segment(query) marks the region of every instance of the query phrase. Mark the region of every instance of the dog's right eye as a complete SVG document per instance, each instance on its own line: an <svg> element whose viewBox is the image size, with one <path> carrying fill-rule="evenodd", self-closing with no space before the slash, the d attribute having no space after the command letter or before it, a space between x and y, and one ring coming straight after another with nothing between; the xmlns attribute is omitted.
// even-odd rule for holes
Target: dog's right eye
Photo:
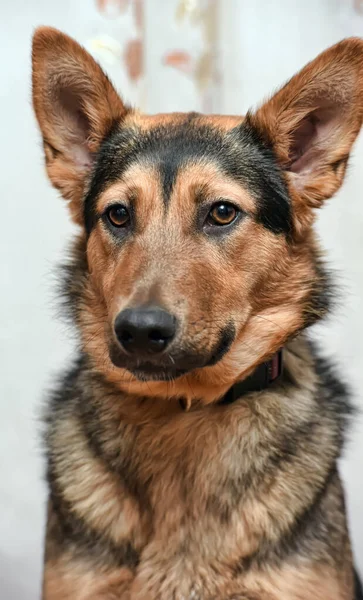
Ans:
<svg viewBox="0 0 363 600"><path fill-rule="evenodd" d="M231 224L236 218L238 213L236 207L231 204L227 202L220 202L213 205L208 215L207 223L211 225L222 226Z"/></svg>
<svg viewBox="0 0 363 600"><path fill-rule="evenodd" d="M130 222L130 214L126 207L122 205L113 205L107 209L106 214L108 220L111 225L118 228L126 227Z"/></svg>

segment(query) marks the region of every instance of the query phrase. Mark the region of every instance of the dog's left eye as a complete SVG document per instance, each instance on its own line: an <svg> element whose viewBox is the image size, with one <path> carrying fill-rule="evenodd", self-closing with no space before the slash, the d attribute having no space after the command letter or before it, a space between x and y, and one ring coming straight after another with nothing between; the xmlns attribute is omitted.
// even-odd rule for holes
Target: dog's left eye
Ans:
<svg viewBox="0 0 363 600"><path fill-rule="evenodd" d="M209 213L207 219L207 224L212 225L222 226L231 224L236 218L238 214L237 208L231 204L226 202L220 202L213 205Z"/></svg>
<svg viewBox="0 0 363 600"><path fill-rule="evenodd" d="M126 227L130 222L130 214L126 207L122 205L115 205L108 208L106 212L107 219L113 226L119 228Z"/></svg>

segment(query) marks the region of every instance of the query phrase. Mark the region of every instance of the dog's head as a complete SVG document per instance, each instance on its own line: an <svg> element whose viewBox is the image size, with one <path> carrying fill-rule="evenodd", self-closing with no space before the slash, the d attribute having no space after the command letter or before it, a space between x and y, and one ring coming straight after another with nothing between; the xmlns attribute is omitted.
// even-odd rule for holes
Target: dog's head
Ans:
<svg viewBox="0 0 363 600"><path fill-rule="evenodd" d="M82 227L75 264L67 280L84 349L106 376L137 391L202 397L207 401L218 397L238 378L250 372L257 364L271 356L287 339L323 315L327 309L326 284L312 233L314 211L342 185L349 152L362 124L363 42L358 39L346 40L327 50L300 72L260 109L243 117L203 116L195 113L145 116L125 105L99 66L77 43L54 29L42 28L35 33L33 47L33 104L42 131L48 176L68 201L72 217Z"/></svg>

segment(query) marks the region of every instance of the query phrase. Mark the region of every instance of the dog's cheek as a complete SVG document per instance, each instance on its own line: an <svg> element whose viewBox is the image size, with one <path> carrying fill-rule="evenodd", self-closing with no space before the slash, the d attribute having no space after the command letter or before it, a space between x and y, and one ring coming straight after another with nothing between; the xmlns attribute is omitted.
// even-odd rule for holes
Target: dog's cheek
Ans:
<svg viewBox="0 0 363 600"><path fill-rule="evenodd" d="M112 296L115 285L115 274L116 268L119 258L118 248L114 248L111 240L108 240L106 235L96 229L91 234L87 246L87 255L89 274L89 286L98 300L108 308L109 301Z"/></svg>
<svg viewBox="0 0 363 600"><path fill-rule="evenodd" d="M88 240L86 249L88 269L88 273L84 273L85 283L79 310L79 321L82 343L84 348L93 358L106 365L108 358L108 346L111 335L111 325L109 309L109 299L112 295L113 281L112 273L114 269L115 259L109 247L104 242L96 228L91 234Z"/></svg>

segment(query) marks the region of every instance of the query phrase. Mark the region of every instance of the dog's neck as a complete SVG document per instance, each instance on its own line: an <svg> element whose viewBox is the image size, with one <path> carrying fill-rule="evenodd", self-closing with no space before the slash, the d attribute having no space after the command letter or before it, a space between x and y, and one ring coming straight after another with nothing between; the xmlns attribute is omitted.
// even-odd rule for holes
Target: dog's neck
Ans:
<svg viewBox="0 0 363 600"><path fill-rule="evenodd" d="M291 523L307 501L311 501L330 472L340 451L339 432L344 424L344 412L335 399L336 390L341 394L340 388L336 384L331 391L317 371L313 352L304 337L286 344L284 351L284 370L279 381L259 392L245 395L238 401L226 405L193 403L189 411L183 411L177 401L120 394L112 387L97 379L90 370L82 368L77 378L79 393L75 390L75 400L77 411L76 426L86 431L85 446L89 443L109 466L110 471L122 474L122 485L129 486L138 501L146 497L152 509L154 524L162 534L163 540L168 540L175 530L175 524L185 513L184 501L206 519L203 528L218 519L225 503L231 515L247 490L251 497L258 493L263 479L268 475L275 484L268 496L268 507L258 504L258 511L254 501L244 509L247 522L253 525L257 512L262 511L262 522L254 532L257 536L266 534L265 524L273 517L274 527L286 522L287 511ZM66 456L76 437L68 424L62 433L57 451ZM291 500L294 491L286 483L286 469L291 469L291 460L296 462L299 474L297 495ZM72 475L78 483L86 459L81 455L79 466ZM245 552L254 548L251 540ZM232 518L230 525L232 532L234 527Z"/></svg>
<svg viewBox="0 0 363 600"><path fill-rule="evenodd" d="M275 353L271 359L258 365L254 371L246 378L240 381L237 381L226 393L219 402L219 404L230 404L243 396L244 394L254 392L259 392L267 388L281 376L283 367L283 352L282 349Z"/></svg>
<svg viewBox="0 0 363 600"><path fill-rule="evenodd" d="M231 404L241 398L246 394L254 392L261 392L269 387L281 377L283 369L283 349L281 348L270 359L259 364L247 377L237 381L232 385L217 403L220 405L226 405ZM186 405L183 397L180 401L180 405L184 410L191 407Z"/></svg>

